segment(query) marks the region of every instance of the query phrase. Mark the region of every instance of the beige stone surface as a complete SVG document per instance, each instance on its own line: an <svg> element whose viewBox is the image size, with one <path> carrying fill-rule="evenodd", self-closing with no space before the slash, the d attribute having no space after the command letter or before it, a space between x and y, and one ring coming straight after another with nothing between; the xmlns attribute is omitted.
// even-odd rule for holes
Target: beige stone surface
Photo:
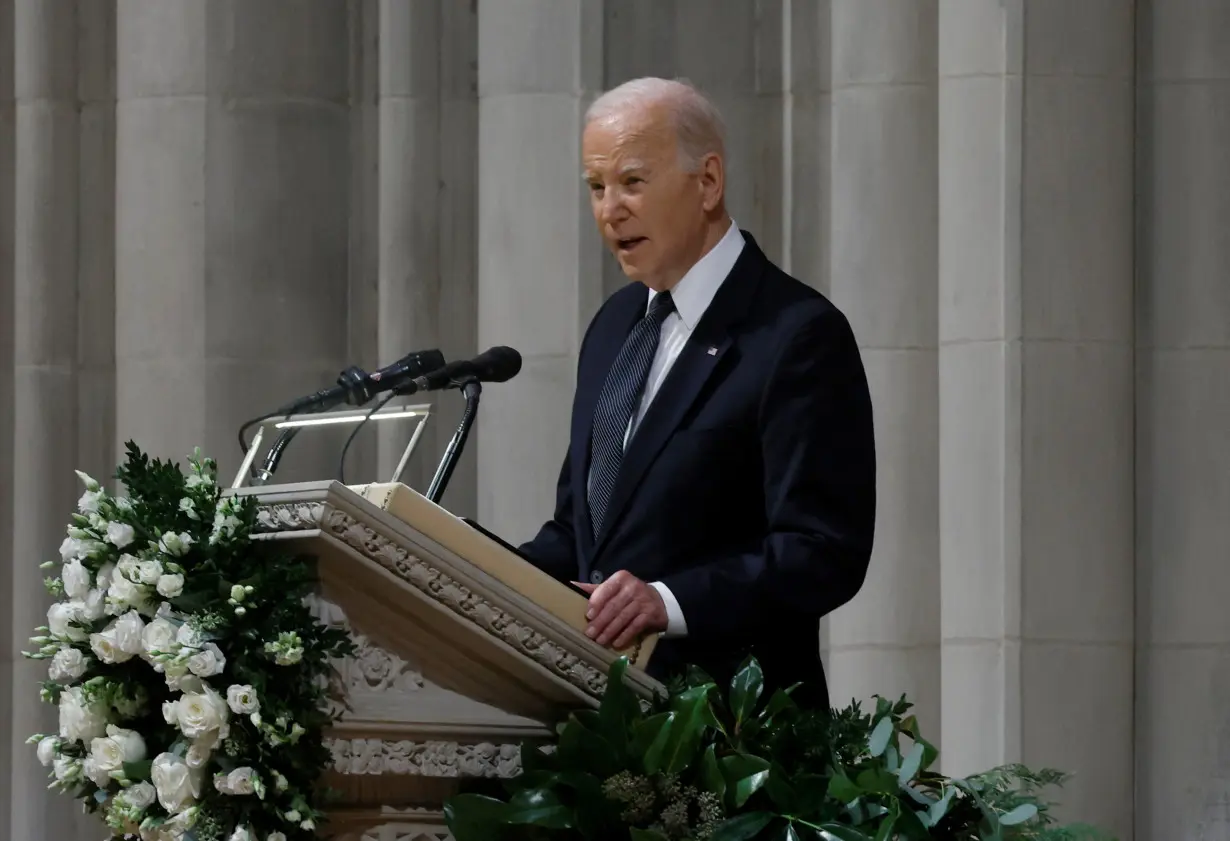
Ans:
<svg viewBox="0 0 1230 841"><path fill-rule="evenodd" d="M347 363L371 369L428 346L459 359L496 344L517 347L525 363L516 381L486 388L478 425L444 502L516 542L548 517L566 438L579 341L593 311L625 280L597 241L579 177L578 133L585 107L600 90L641 74L686 75L712 94L730 122L730 209L769 253L848 312L862 347L875 402L880 478L878 535L872 569L860 596L822 624L835 700L903 692L914 696L951 772L1021 759L1076 771L1062 814L1102 822L1126 841L1229 839L1230 756L1222 711L1230 694L1230 625L1223 610L1230 522L1230 334L1230 13L1222 0L420 0L0 0L0 594L0 822L0 838L85 841L99 834L49 793L24 737L51 722L19 652L47 605L36 564L52 556L77 493L72 468L108 474L124 439L178 459L200 444L233 475L241 420L331 383ZM335 477L340 436L303 434L284 458L280 481ZM406 432L362 433L348 461L348 482L385 479ZM461 412L459 396L443 393L407 479L422 489ZM415 837L413 814L382 837Z"/></svg>

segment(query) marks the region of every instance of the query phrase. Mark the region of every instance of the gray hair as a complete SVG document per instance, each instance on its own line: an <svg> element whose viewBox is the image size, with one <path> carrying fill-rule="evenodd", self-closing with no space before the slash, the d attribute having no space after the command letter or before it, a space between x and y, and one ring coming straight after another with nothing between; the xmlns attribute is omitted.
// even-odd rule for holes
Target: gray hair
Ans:
<svg viewBox="0 0 1230 841"><path fill-rule="evenodd" d="M585 124L611 117L631 107L663 103L669 106L683 168L687 171L696 171L707 154L716 153L724 157L725 125L720 113L710 100L686 80L671 80L646 76L626 82L602 94L588 108L585 117Z"/></svg>

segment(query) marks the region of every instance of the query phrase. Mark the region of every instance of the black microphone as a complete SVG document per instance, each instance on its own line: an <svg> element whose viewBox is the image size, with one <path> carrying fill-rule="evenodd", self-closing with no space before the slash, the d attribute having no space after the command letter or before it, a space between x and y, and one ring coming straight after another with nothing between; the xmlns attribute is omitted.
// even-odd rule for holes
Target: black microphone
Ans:
<svg viewBox="0 0 1230 841"><path fill-rule="evenodd" d="M344 371L338 380L338 385L299 399L278 410L277 414L288 415L325 411L343 403L362 406L378 393L394 389L413 378L445 366L444 356L438 348L410 353L393 363L370 374L353 367Z"/></svg>
<svg viewBox="0 0 1230 841"><path fill-rule="evenodd" d="M498 346L490 349L470 360L451 362L427 374L414 377L411 383L406 384L406 390L413 384L413 389L407 393L438 390L455 386L466 380L475 380L481 382L505 382L519 373L522 365L521 355L513 348Z"/></svg>

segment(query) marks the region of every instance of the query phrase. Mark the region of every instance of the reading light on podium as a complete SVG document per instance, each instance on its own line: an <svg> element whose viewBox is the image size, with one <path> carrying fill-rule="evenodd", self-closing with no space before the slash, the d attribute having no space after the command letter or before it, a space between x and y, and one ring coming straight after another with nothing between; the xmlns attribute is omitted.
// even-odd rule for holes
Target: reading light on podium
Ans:
<svg viewBox="0 0 1230 841"><path fill-rule="evenodd" d="M359 422L366 420L377 421L418 417L425 417L429 412L417 409L399 409L393 411L369 413L337 413L333 415L307 416L279 421L274 425L277 429L345 424Z"/></svg>

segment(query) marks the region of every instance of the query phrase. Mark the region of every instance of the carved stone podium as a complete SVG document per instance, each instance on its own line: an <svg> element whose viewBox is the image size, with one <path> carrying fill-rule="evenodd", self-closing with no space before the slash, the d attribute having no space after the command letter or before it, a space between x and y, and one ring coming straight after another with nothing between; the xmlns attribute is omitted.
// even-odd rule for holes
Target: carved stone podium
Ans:
<svg viewBox="0 0 1230 841"><path fill-rule="evenodd" d="M285 549L318 557L321 586L316 606L321 619L347 628L357 644L357 657L338 664L336 694L345 699L340 720L327 735L334 765L325 782L342 793L326 831L345 841L432 841L449 838L440 807L465 777L506 777L520 772L520 744L551 739L555 724L574 709L597 706L611 661L622 654L629 657L628 684L644 698L663 688L644 672L657 637L643 638L630 651L617 652L601 647L584 636L586 597L529 565L507 547L403 485L344 486L334 481L236 490L235 494L256 494L260 504L260 538L291 543Z"/></svg>

